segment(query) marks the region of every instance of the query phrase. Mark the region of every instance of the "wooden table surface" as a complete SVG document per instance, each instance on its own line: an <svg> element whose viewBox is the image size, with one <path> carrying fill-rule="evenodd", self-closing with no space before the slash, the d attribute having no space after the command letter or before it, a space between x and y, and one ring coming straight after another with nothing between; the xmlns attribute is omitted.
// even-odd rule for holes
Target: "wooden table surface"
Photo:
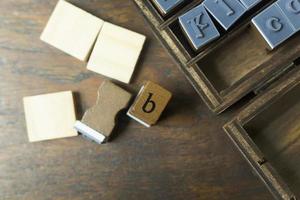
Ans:
<svg viewBox="0 0 300 200"><path fill-rule="evenodd" d="M151 128L146 128L125 116L121 116L113 142L103 145L97 145L80 137L36 143L28 143L22 101L21 97L65 90L74 90L76 97L78 116L82 116L83 111L95 102L97 88L105 78L86 70L86 64L53 48L38 39L56 3L56 0L2 0L0 4L0 129L0 199L30 199L34 200L55 199L92 199L115 200L119 199L138 200L152 200L233 199L265 199L273 199L262 182L258 179L222 130L222 126L241 106L243 102L220 116L216 116L210 112L156 39L131 0L70 0L76 5L103 19L147 35L147 43L134 75L132 83L127 88L136 93L144 81L151 80L167 88L173 93L174 97L158 124Z"/></svg>

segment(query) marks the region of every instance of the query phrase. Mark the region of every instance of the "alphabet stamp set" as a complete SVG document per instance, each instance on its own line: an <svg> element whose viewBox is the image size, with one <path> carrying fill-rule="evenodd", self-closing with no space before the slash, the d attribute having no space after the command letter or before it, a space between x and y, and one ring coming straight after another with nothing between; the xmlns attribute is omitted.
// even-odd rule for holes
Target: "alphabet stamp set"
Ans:
<svg viewBox="0 0 300 200"><path fill-rule="evenodd" d="M254 94L251 102L229 122L222 127L231 140L276 199L295 200L300 194L300 159L299 155L300 145L300 37L300 0L133 0L158 39L163 45L212 112L220 114L242 98L249 94ZM61 92L28 97L23 98L29 141L34 142L59 138L77 136L79 132L82 136L99 144L109 141L117 122L117 118L122 110L127 110L127 116L148 127L156 124L173 95L167 90L149 80L142 86L134 101L131 93L111 81L105 80L98 90L98 96L94 106L87 110L81 119L77 121L75 104L72 91ZM107 22L63 0L59 0L41 36L41 40L62 51L86 63L87 69L114 80L129 84L146 39L143 35Z"/></svg>
<svg viewBox="0 0 300 200"><path fill-rule="evenodd" d="M220 114L242 98L249 94L253 99L247 106L230 121L224 125L224 130L231 140L276 199L296 200L300 195L299 187L300 183L300 159L299 155L300 145L300 67L300 27L300 0L134 0L151 29L206 104L215 114Z"/></svg>
<svg viewBox="0 0 300 200"><path fill-rule="evenodd" d="M155 34L172 57L207 105L213 112L220 113L249 93L258 91L259 88L273 77L280 73L299 56L299 43L297 27L299 16L299 1L285 1L265 0L261 1L219 0L186 0L180 1L134 0Z"/></svg>
<svg viewBox="0 0 300 200"><path fill-rule="evenodd" d="M155 124L158 120L163 110L164 110L171 98L172 94L168 91L160 86L149 81L141 88L141 89L136 99L133 104L128 111L127 114L129 116L148 127L149 127Z"/></svg>

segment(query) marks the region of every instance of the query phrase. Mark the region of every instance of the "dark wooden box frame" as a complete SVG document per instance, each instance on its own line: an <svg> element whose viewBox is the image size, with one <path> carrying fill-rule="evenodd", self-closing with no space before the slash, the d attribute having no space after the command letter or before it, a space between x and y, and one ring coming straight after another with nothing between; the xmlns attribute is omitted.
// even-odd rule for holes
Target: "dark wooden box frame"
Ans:
<svg viewBox="0 0 300 200"><path fill-rule="evenodd" d="M193 0L175 13L166 17L161 16L151 2L151 0L134 0L152 29L156 36L167 50L182 71L210 109L219 114L244 96L252 91L259 95L240 113L231 121L224 126L224 130L250 165L269 189L275 198L287 200L296 200L295 196L277 172L266 158L262 152L246 130L244 126L271 105L295 87L300 85L300 68L299 64L300 48L299 34L287 41L277 49L268 53L269 58L232 85L224 90L220 91L214 86L198 64L199 62L204 60L218 48L223 47L226 49L225 43L241 35L250 25L251 18L276 0L265 0L263 5L228 32L224 34L221 38L208 45L199 52L192 56L188 51L178 36L172 30L172 24L176 22L179 16L202 2L204 0ZM225 65L224 70L227 70ZM294 62L297 62L296 66Z"/></svg>
<svg viewBox="0 0 300 200"><path fill-rule="evenodd" d="M206 59L206 57L228 42L237 37L250 26L251 19L260 11L275 1L273 0L263 0L264 5L260 7L253 13L217 40L208 45L199 52L192 56L188 51L186 47L173 31L171 27L178 19L178 17L195 6L201 3L204 0L193 0L173 15L165 18L161 16L150 0L134 0L139 9L142 13L157 37L178 65L195 89L200 95L204 101L213 112L220 113L236 102L247 94L257 90L276 75L285 70L283 67L287 66L300 55L300 41L295 37L294 37L286 42L274 51L269 52L270 58L264 61L258 66L242 77L227 88L220 91L216 88L203 71L199 65L199 62ZM224 66L224 70L226 70L226 66Z"/></svg>
<svg viewBox="0 0 300 200"><path fill-rule="evenodd" d="M294 88L300 86L300 66L298 66L292 70L277 82L272 84L267 91L255 98L253 102L248 106L231 121L224 126L225 131L241 153L268 188L274 196L274 197L278 199L291 200L296 200L296 198L287 185L268 161L267 159L258 147L251 138L249 133L246 131L245 126L248 123L270 106L277 101Z"/></svg>

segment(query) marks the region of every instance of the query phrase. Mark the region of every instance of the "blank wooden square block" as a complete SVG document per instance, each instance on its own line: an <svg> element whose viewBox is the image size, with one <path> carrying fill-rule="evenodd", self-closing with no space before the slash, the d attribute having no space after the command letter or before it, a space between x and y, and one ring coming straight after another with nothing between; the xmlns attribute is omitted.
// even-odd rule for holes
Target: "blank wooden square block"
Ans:
<svg viewBox="0 0 300 200"><path fill-rule="evenodd" d="M133 73L145 41L145 36L131 31L127 29L105 22L101 30L94 48L91 55L87 68L90 70L103 75L126 83L129 83Z"/></svg>
<svg viewBox="0 0 300 200"><path fill-rule="evenodd" d="M24 105L29 141L32 142L47 140L66 137L77 136L78 134L73 127L76 120L75 110L74 105L73 96L71 91L62 92L42 95L28 97L24 97L23 101Z"/></svg>
<svg viewBox="0 0 300 200"><path fill-rule="evenodd" d="M127 115L144 125L148 127L155 124L158 120L170 100L172 95L170 92L158 85L149 81L141 88L141 89L135 101L127 113Z"/></svg>
<svg viewBox="0 0 300 200"><path fill-rule="evenodd" d="M99 33L104 21L86 12L63 0L60 0L57 4L55 9L52 14L40 38L43 41L63 51L68 54L77 58L83 61L87 61L93 46Z"/></svg>

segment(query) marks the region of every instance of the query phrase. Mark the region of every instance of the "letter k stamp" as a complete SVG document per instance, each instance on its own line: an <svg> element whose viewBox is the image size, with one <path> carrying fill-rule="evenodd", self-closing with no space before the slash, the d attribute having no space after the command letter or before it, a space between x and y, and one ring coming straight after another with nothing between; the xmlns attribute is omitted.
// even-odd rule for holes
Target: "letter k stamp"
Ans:
<svg viewBox="0 0 300 200"><path fill-rule="evenodd" d="M213 40L219 37L220 35L218 31L208 14L203 5L199 5L178 18L182 29L183 31L187 37L189 42L193 48L196 51Z"/></svg>

